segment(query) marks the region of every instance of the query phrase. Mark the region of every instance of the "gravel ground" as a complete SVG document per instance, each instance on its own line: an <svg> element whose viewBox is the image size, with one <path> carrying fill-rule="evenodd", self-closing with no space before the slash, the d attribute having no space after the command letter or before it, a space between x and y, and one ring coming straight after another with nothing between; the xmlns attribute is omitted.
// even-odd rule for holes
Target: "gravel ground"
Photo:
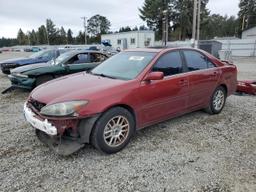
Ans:
<svg viewBox="0 0 256 192"><path fill-rule="evenodd" d="M232 191L241 192L256 192L256 97L250 96L232 96L228 98L226 106L221 114L212 116L200 111L191 113L147 128L138 132L127 147L122 151L113 155L103 155L89 145L70 157L62 157L54 154L35 137L34 130L23 120L22 107L28 92L17 90L0 97L0 186L0 191L112 191L167 191L220 192ZM239 78L256 77L256 63L254 59L238 59L234 60L240 69ZM0 73L0 91L9 85L7 77ZM0 60L9 56L5 53L0 55Z"/></svg>

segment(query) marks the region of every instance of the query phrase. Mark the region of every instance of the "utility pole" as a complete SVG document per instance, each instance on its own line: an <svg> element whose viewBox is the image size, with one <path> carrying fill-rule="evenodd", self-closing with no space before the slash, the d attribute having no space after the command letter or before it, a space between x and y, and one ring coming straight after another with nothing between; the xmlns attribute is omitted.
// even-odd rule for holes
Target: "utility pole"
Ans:
<svg viewBox="0 0 256 192"><path fill-rule="evenodd" d="M198 17L197 32L197 46L199 47L200 34L200 30L201 16L201 0L198 0Z"/></svg>
<svg viewBox="0 0 256 192"><path fill-rule="evenodd" d="M169 28L168 19L168 10L164 10L163 13L163 35L162 39L164 46L167 46L168 38L168 26Z"/></svg>
<svg viewBox="0 0 256 192"><path fill-rule="evenodd" d="M245 20L245 15L243 16L242 27L242 32L244 30Z"/></svg>
<svg viewBox="0 0 256 192"><path fill-rule="evenodd" d="M87 43L87 17L81 17L81 19L83 19L84 30L85 40L85 46Z"/></svg>
<svg viewBox="0 0 256 192"><path fill-rule="evenodd" d="M166 46L169 39L168 36L169 38L169 27L168 14L168 10L166 10L165 18L166 24L166 33L165 46Z"/></svg>
<svg viewBox="0 0 256 192"><path fill-rule="evenodd" d="M196 33L196 24L197 10L197 0L194 0L194 4L193 15L193 22L192 35L193 47L195 47Z"/></svg>
<svg viewBox="0 0 256 192"><path fill-rule="evenodd" d="M163 47L165 43L164 43L166 38L165 37L165 25L166 27L165 22L165 17L163 13L163 11L161 11L163 15L162 16L162 43Z"/></svg>

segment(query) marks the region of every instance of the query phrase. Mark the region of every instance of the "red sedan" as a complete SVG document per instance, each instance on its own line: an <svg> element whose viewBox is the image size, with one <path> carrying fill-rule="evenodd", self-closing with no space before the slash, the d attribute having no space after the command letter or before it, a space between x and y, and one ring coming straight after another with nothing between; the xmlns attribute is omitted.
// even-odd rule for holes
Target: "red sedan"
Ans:
<svg viewBox="0 0 256 192"><path fill-rule="evenodd" d="M36 129L36 133L40 140L48 145L57 152L63 155L67 155L72 153L83 147L85 143L90 143L99 150L109 154L117 152L125 147L136 130L146 127L183 114L202 109L204 109L211 114L217 114L221 112L225 104L226 98L236 91L237 79L237 70L235 66L223 63L209 54L201 50L184 48L174 49L138 49L122 52L112 57L101 64L88 73L84 72L60 78L41 85L32 92L24 106L24 111L27 121Z"/></svg>

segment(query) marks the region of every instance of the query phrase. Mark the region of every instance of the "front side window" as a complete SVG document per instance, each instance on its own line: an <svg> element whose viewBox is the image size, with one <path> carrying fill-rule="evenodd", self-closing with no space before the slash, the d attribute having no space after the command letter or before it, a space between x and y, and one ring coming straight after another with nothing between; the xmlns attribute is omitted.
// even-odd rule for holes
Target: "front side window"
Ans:
<svg viewBox="0 0 256 192"><path fill-rule="evenodd" d="M164 76L168 76L177 74L182 73L182 62L181 57L179 52L171 52L162 56L153 67L152 71L159 71L164 73Z"/></svg>
<svg viewBox="0 0 256 192"><path fill-rule="evenodd" d="M188 50L186 51L184 51L184 55L186 60L187 66L189 71L194 71L198 70L207 69L208 67L208 62L209 62L208 58L203 55L200 53L196 51L192 51Z"/></svg>
<svg viewBox="0 0 256 192"><path fill-rule="evenodd" d="M91 73L94 75L99 75L106 76L114 78L126 80L130 80L135 78L140 74L156 55L156 53L146 52L122 52L120 53L115 55L109 58L105 61L92 70Z"/></svg>

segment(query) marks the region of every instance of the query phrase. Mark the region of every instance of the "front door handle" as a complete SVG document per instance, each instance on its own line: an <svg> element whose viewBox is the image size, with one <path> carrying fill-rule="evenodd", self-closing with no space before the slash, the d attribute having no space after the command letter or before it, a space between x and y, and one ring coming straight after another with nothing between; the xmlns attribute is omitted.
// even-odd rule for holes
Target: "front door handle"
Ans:
<svg viewBox="0 0 256 192"><path fill-rule="evenodd" d="M179 85L182 86L187 86L188 84L188 80L186 79L183 79L179 80Z"/></svg>

